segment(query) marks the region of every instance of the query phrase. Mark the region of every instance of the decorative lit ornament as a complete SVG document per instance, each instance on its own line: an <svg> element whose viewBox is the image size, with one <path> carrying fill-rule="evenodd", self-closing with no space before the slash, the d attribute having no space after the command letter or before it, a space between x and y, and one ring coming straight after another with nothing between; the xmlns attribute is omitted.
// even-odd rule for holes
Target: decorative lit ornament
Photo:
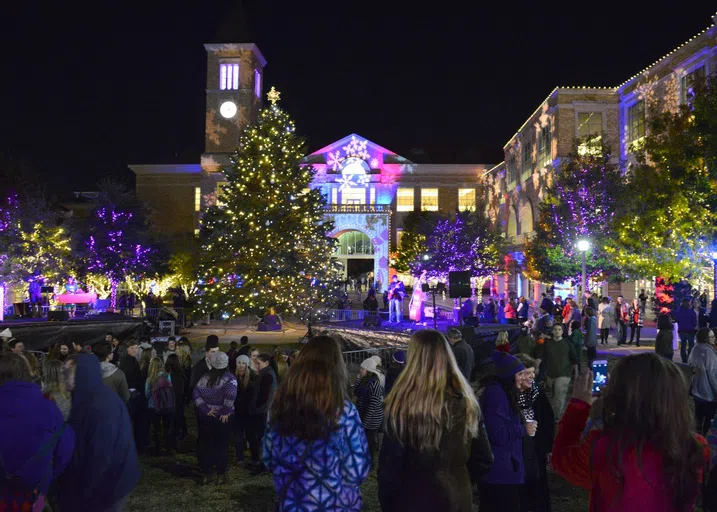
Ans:
<svg viewBox="0 0 717 512"><path fill-rule="evenodd" d="M267 97L268 101L274 105L280 100L280 92L276 90L274 86L272 86L270 90L267 94Z"/></svg>

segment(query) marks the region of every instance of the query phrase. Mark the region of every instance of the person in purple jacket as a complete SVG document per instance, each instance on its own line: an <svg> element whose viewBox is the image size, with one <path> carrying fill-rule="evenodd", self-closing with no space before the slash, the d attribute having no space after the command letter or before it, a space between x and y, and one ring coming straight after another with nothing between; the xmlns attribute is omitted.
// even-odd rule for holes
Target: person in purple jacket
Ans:
<svg viewBox="0 0 717 512"><path fill-rule="evenodd" d="M200 378L193 392L193 399L197 412L199 437L197 451L200 468L203 474L202 485L208 484L214 468L216 467L219 484L227 484L226 472L228 465L228 452L234 413L234 405L237 393L237 380L228 369L229 358L225 352L214 352L207 355L207 361L212 368Z"/></svg>
<svg viewBox="0 0 717 512"><path fill-rule="evenodd" d="M44 398L40 387L33 382L28 363L22 356L14 353L0 354L0 510L13 510L13 504L6 500L14 490L23 495L15 500L15 507L27 502L26 492L35 503L33 510L43 510L45 497L52 480L65 470L72 456L75 443L75 434L72 428L64 424L62 414L54 402ZM9 477L18 477L8 484L5 479Z"/></svg>
<svg viewBox="0 0 717 512"><path fill-rule="evenodd" d="M480 497L481 512L521 512L519 495L520 485L524 483L523 436L534 436L537 429L537 421L525 422L518 401L518 389L516 384L526 370L522 362L512 355L495 350L492 355L492 372L488 372L487 376L481 380L480 396L479 401L495 461L489 472L480 479L478 486Z"/></svg>

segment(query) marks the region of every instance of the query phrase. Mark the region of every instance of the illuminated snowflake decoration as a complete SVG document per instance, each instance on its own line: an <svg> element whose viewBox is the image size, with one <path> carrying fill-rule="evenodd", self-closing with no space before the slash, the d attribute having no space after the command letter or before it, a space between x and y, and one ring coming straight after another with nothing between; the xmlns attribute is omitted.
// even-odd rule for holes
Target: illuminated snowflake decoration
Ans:
<svg viewBox="0 0 717 512"><path fill-rule="evenodd" d="M355 135L352 135L348 144L342 148L343 152L343 156L340 151L328 154L327 164L335 171L337 171L345 160L351 158L356 158L367 161L370 157L367 148L368 141L357 138Z"/></svg>
<svg viewBox="0 0 717 512"><path fill-rule="evenodd" d="M340 184L339 191L343 191L353 187L357 184L354 180L355 175L347 174L348 175L343 175L339 178L336 178L335 181Z"/></svg>

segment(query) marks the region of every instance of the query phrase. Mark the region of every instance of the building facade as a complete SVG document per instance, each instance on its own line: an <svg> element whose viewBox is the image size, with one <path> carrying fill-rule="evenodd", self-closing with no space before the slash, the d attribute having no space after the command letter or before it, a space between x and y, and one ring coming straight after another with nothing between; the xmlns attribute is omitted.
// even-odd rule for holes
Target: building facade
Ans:
<svg viewBox="0 0 717 512"><path fill-rule="evenodd" d="M498 290L538 298L546 286L526 280L522 271L524 242L532 231L538 212L537 208L551 184L552 173L571 152L576 139L583 136L602 137L613 150L614 158L629 166L633 159L633 154L644 136L650 112L659 111L676 111L680 105L689 101L692 85L697 79L717 74L717 14L710 26L665 56L616 87L555 87L504 146L504 160L487 173L483 181L487 212L502 227L511 249L504 274L497 276ZM621 294L629 298L636 296L640 289L652 289L654 280L649 276L642 280L619 284L595 283L601 293L613 296ZM569 285L554 283L566 293L570 293Z"/></svg>
<svg viewBox="0 0 717 512"><path fill-rule="evenodd" d="M336 255L345 277L372 276L379 287L388 284L390 255L400 243L404 218L409 212L422 210L447 212L476 208L482 176L493 166L484 164L465 165L417 164L356 134L349 135L306 156L302 161L315 167L316 174L311 186L320 189L327 201L326 214L334 223L332 235L338 239ZM175 249L191 248L199 230L202 213L221 198L222 187L226 182L220 168L229 164L229 155L237 148L240 131L254 121L262 105L262 77L266 61L254 44L205 44L208 55L205 136L205 151L199 163L180 165L129 165L136 176L136 190L139 198L151 205L155 227L173 240Z"/></svg>
<svg viewBox="0 0 717 512"><path fill-rule="evenodd" d="M492 280L499 293L514 293L538 299L547 285L529 281L523 273L523 246L533 230L540 203L551 184L553 172L572 151L576 137L602 137L613 148L616 159L629 164L635 148L645 134L647 117L653 109L674 110L689 100L694 79L717 73L717 14L711 26L617 87L555 87L504 146L504 161L497 165L459 165L417 164L353 133L305 157L304 162L313 165L317 171L312 187L320 188L328 202L326 214L336 223L333 235L339 239L337 255L346 276L373 274L377 283L385 284L389 278L390 255L400 244L404 219L409 212L421 210L450 212L485 205L486 213L500 226L511 248L503 272ZM175 239L177 246L191 246L199 228L202 211L219 199L224 178L220 168L229 163L229 154L236 148L240 131L254 120L262 104L262 79L266 61L255 44L215 44L207 46L207 70L205 150L199 163L183 165L130 165L137 178L137 195L152 206L157 228ZM602 293L634 297L640 288L650 289L653 280L648 277L643 281L602 286Z"/></svg>

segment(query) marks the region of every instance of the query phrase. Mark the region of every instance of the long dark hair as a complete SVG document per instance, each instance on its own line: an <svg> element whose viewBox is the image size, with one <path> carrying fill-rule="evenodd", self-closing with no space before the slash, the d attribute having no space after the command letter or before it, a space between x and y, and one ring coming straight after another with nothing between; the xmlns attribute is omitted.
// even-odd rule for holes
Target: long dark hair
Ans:
<svg viewBox="0 0 717 512"><path fill-rule="evenodd" d="M674 510L682 510L696 495L699 489L698 481L699 471L705 464L703 451L694 436L694 418L687 400L687 385L680 369L673 363L651 352L622 358L617 363L610 376L610 383L603 395L603 418L606 435L612 440L607 453L612 454L616 450L618 455L608 457L611 470L616 478L625 485L622 463L624 453L635 448L640 466L643 448L648 444L662 455L667 486L673 493Z"/></svg>
<svg viewBox="0 0 717 512"><path fill-rule="evenodd" d="M213 388L218 384L221 378L225 373L229 373L229 370L226 368L219 369L213 368L208 371L209 377L207 387Z"/></svg>
<svg viewBox="0 0 717 512"><path fill-rule="evenodd" d="M183 369L181 363L177 354L173 353L168 355L167 359L165 363L165 369L172 377L174 379L174 375L177 375L183 377Z"/></svg>
<svg viewBox="0 0 717 512"><path fill-rule="evenodd" d="M307 440L319 439L326 436L337 427L347 399L348 379L347 373L338 342L329 336L315 336L305 345L290 368L285 379L278 388L271 407L271 423L281 436L293 436Z"/></svg>

